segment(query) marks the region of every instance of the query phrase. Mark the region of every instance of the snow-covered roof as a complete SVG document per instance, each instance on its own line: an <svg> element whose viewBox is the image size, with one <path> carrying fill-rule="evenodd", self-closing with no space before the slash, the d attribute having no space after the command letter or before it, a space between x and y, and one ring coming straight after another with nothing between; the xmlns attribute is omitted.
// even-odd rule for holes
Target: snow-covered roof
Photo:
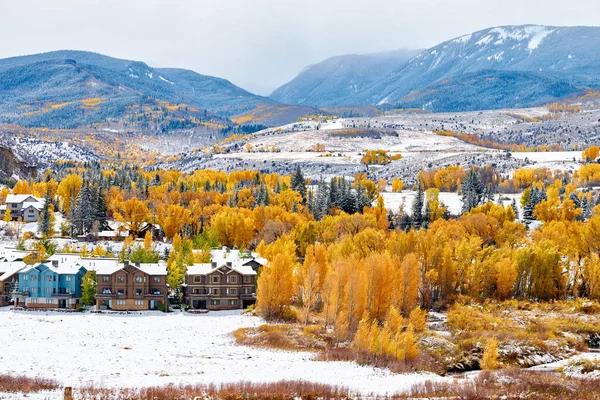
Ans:
<svg viewBox="0 0 600 400"><path fill-rule="evenodd" d="M32 207L39 211L41 211L44 207L44 203L36 202L24 202L22 206L22 209L26 209L30 207Z"/></svg>
<svg viewBox="0 0 600 400"><path fill-rule="evenodd" d="M43 263L38 263L34 265L28 266L18 272L27 272L33 269L41 266L45 266L50 270L58 274L63 275L70 275L77 274L83 266L82 266L77 263L62 263L64 264L59 263L58 266L54 266L51 262L41 262Z"/></svg>
<svg viewBox="0 0 600 400"><path fill-rule="evenodd" d="M17 195L13 194L9 194L6 198L5 203L15 204L18 203L22 203L26 201L27 200L31 199L35 202L42 203L42 205L45 201L45 199L35 197L35 196L27 194L19 194Z"/></svg>
<svg viewBox="0 0 600 400"><path fill-rule="evenodd" d="M27 266L24 262L0 262L0 281L3 281L12 276L16 273L23 269Z"/></svg>
<svg viewBox="0 0 600 400"><path fill-rule="evenodd" d="M243 265L257 258L253 257L247 257L247 253L243 253L238 250L230 250L226 248L211 250L211 263L206 263L196 264L187 267L187 273L191 275L204 275L209 274L222 267L226 266L243 275L256 275L256 271L253 270L251 266Z"/></svg>
<svg viewBox="0 0 600 400"><path fill-rule="evenodd" d="M109 275L113 273L123 267L118 263L118 259L114 258L81 258L78 262L82 265L88 270L94 271L100 275Z"/></svg>

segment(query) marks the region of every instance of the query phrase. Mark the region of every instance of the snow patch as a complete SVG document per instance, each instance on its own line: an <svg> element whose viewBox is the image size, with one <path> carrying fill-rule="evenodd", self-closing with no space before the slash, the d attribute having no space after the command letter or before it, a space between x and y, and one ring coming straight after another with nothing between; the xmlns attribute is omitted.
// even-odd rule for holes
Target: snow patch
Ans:
<svg viewBox="0 0 600 400"><path fill-rule="evenodd" d="M163 81L172 85L176 84L175 83L164 78L165 77L159 76L159 79Z"/></svg>

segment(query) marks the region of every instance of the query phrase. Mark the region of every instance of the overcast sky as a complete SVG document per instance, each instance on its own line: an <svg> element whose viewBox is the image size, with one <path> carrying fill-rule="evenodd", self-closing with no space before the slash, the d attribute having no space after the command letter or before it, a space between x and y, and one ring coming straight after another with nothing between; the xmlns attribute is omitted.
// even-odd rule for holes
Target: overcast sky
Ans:
<svg viewBox="0 0 600 400"><path fill-rule="evenodd" d="M374 52L402 48L426 48L451 38L492 26L530 23L556 25L600 25L600 0L285 0L0 0L0 58L63 49L89 50L116 57L144 61L152 66L189 68L200 73L223 77L248 90L265 95L292 78L305 66L338 54Z"/></svg>

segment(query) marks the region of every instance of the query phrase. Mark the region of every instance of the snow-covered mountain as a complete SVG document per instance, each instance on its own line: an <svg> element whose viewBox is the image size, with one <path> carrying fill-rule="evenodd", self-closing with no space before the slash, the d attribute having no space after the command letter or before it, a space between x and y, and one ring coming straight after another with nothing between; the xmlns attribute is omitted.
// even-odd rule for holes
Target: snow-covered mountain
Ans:
<svg viewBox="0 0 600 400"><path fill-rule="evenodd" d="M333 57L314 65L305 68L296 78L274 91L270 97L281 102L291 104L303 104L317 106L327 106L352 103L355 95L367 89L385 77L414 56L420 53L420 50L402 50L369 54L361 54L345 55Z"/></svg>
<svg viewBox="0 0 600 400"><path fill-rule="evenodd" d="M589 87L600 86L600 27L561 27L526 25L489 28L444 42L417 55L405 63L398 64L395 70L365 89L349 97L342 97L335 105L397 104L413 107L421 107L436 111L453 111L537 105Z"/></svg>

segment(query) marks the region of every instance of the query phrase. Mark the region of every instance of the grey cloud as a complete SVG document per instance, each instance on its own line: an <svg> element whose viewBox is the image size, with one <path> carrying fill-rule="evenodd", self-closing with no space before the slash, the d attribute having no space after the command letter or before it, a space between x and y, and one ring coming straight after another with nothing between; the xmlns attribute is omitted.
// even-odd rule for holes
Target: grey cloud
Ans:
<svg viewBox="0 0 600 400"><path fill-rule="evenodd" d="M596 0L565 1L561 0L375 0L364 1L344 0L225 0L215 1L192 0L0 0L0 57L6 57L62 49L90 50L117 57L145 61L151 65L189 68L201 73L226 78L250 91L266 94L293 77L305 66L337 54L374 52L399 48L425 48L454 37L491 26L534 23L553 25L597 25L600 20L600 3Z"/></svg>

